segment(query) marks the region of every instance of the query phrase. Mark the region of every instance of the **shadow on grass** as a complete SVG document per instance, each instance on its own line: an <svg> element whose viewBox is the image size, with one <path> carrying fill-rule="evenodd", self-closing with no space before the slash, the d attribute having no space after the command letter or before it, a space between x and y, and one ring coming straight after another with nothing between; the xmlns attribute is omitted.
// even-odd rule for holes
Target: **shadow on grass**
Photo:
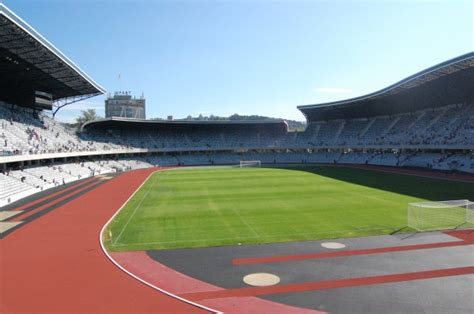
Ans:
<svg viewBox="0 0 474 314"><path fill-rule="evenodd" d="M474 183L467 183L428 178L392 173L386 173L374 170L341 167L323 166L308 165L306 166L277 166L268 168L275 168L290 169L298 171L304 171L337 180L391 192L432 201L467 199L474 201Z"/></svg>

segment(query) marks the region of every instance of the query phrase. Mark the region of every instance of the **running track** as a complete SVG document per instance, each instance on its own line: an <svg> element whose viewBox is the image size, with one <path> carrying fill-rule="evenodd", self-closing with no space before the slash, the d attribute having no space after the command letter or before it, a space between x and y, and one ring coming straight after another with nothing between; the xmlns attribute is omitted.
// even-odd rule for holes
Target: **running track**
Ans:
<svg viewBox="0 0 474 314"><path fill-rule="evenodd" d="M4 313L25 312L149 312L180 312L193 313L206 311L161 293L143 284L121 271L110 262L101 250L98 235L100 229L115 212L155 169L148 169L125 173L116 178L98 186L93 190L52 211L10 234L1 241L0 270L0 311Z"/></svg>
<svg viewBox="0 0 474 314"><path fill-rule="evenodd" d="M177 312L196 313L205 311L161 293L139 282L114 266L102 252L98 238L98 234L104 224L140 185L155 168L125 173L99 186L93 190L54 210L10 234L1 240L0 273L0 313L29 312L109 312L113 313L124 312Z"/></svg>

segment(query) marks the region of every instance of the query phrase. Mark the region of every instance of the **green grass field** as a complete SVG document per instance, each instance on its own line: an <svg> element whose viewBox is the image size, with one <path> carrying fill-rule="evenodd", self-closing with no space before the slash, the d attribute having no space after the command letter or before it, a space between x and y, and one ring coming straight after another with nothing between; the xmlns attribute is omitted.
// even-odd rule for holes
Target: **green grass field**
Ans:
<svg viewBox="0 0 474 314"><path fill-rule="evenodd" d="M105 243L109 250L116 251L181 248L294 241L384 234L388 234L405 227L407 218L407 203L425 200L474 199L474 184L453 182L356 169L333 167L311 167L287 169L267 168L229 168L221 167L172 170L155 173L120 212L108 227L112 234L112 239L106 239Z"/></svg>

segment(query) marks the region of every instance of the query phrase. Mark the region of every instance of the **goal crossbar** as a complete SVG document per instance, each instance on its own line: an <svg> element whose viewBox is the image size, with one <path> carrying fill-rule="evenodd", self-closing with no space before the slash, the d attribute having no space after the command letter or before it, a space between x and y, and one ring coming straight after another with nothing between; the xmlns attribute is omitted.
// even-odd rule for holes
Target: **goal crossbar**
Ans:
<svg viewBox="0 0 474 314"><path fill-rule="evenodd" d="M261 165L261 161L259 160L241 160L239 166L240 168L245 167L260 167Z"/></svg>
<svg viewBox="0 0 474 314"><path fill-rule="evenodd" d="M407 217L408 227L412 228L418 231L424 231L450 229L455 229L461 227L470 227L474 226L474 203L466 199L461 200L456 200L432 202L425 202L409 203Z"/></svg>

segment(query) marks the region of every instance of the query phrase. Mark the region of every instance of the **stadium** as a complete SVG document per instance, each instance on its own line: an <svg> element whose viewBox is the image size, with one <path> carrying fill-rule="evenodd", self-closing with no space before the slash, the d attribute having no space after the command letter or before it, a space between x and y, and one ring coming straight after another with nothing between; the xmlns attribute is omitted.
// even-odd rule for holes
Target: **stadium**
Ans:
<svg viewBox="0 0 474 314"><path fill-rule="evenodd" d="M0 167L1 311L5 313L24 312L109 312L308 313L473 313L474 269L474 52L458 56L412 75L385 88L360 97L298 107L306 119L305 131L291 131L286 120L211 121L147 120L114 117L88 121L76 131L53 117L59 107L107 93L103 87L8 7L0 3Z"/></svg>

